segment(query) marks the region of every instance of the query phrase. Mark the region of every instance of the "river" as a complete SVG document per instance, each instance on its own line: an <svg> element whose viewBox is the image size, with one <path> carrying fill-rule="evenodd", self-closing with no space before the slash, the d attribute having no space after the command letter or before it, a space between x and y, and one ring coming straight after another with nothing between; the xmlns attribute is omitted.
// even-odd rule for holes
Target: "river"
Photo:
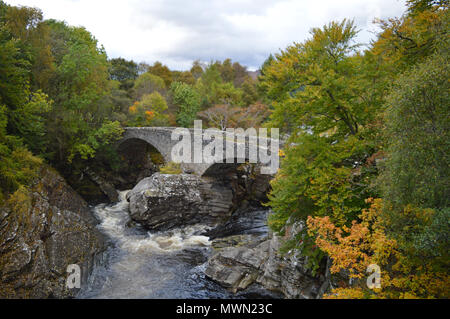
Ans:
<svg viewBox="0 0 450 319"><path fill-rule="evenodd" d="M232 294L217 284L207 279L204 274L207 258L211 253L211 243L208 237L199 235L206 230L204 226L199 225L163 232L155 232L151 233L138 226L129 227L128 203L125 198L127 192L120 192L120 202L113 205L99 204L94 209L95 215L100 222L98 228L105 234L109 241L109 246L105 263L95 268L86 287L80 291L78 298L88 299L187 299L266 297L266 292L258 290L236 295Z"/></svg>

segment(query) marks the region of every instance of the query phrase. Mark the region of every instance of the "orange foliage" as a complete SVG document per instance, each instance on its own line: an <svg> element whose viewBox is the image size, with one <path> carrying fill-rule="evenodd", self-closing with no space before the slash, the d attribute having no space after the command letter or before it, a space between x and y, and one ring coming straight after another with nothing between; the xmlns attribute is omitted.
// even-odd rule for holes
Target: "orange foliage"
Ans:
<svg viewBox="0 0 450 319"><path fill-rule="evenodd" d="M309 216L307 222L309 235L316 237L316 243L318 247L329 255L332 259L331 273L337 273L343 270L349 271L351 278L363 279L366 275L367 265L376 264L381 267L381 289L369 290L365 285L365 280L359 280L359 285L349 288L336 288L326 298L417 298L449 298L450 278L446 273L435 272L432 266L425 261L418 263L409 259L400 249L397 242L386 235L385 229L381 221L382 199L368 199L367 203L371 203L371 208L363 210L359 218L361 222L353 221L351 227L337 227L331 222L329 217L314 217ZM429 218L430 211L422 210L423 218ZM411 209L405 208L405 214L409 214Z"/></svg>
<svg viewBox="0 0 450 319"><path fill-rule="evenodd" d="M155 113L153 111L149 110L148 110L146 112L145 110L146 118L149 122L155 115Z"/></svg>
<svg viewBox="0 0 450 319"><path fill-rule="evenodd" d="M132 106L129 107L129 113L134 114L136 113L139 106L139 102L135 102Z"/></svg>

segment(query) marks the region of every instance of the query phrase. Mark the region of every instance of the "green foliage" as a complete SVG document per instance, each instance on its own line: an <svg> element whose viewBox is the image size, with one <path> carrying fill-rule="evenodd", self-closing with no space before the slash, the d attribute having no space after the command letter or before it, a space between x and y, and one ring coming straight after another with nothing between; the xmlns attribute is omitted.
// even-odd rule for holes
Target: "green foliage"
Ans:
<svg viewBox="0 0 450 319"><path fill-rule="evenodd" d="M197 82L195 86L202 98L202 110L218 104L227 104L235 106L244 104L248 106L249 105L257 100L257 93L252 86L245 68L242 69L239 64L231 64L231 60L227 59L223 63L217 62L209 65L204 71L201 77ZM244 81L247 85L242 88ZM239 87L234 83L239 82Z"/></svg>
<svg viewBox="0 0 450 319"><path fill-rule="evenodd" d="M178 82L174 82L171 86L171 90L173 102L178 108L177 117L177 124L183 127L189 127L193 126L193 123L196 118L198 113L200 109L200 97L196 90L192 87L184 83Z"/></svg>
<svg viewBox="0 0 450 319"><path fill-rule="evenodd" d="M11 124L14 128L13 133L22 137L31 150L37 153L46 151L47 147L46 131L45 118L46 114L52 110L52 101L47 98L49 97L40 90L32 94L29 101L21 105L13 112L11 114L10 118Z"/></svg>
<svg viewBox="0 0 450 319"><path fill-rule="evenodd" d="M352 21L345 20L341 22L333 22L320 29L313 29L311 38L302 43L291 46L266 63L260 81L261 88L272 101L273 112L267 126L280 128L282 132L290 134L285 151L285 155L279 172L272 182L272 190L269 196L269 204L276 213L271 217L270 223L274 230L279 230L283 223L291 217L305 221L308 216L329 216L333 222L339 225L347 225L356 218L361 210L367 206L364 200L374 194L370 186L376 172L366 161L376 149L373 138L375 121L382 106L378 89L372 86L377 83L376 73L361 73L367 62L355 49L354 39L357 33ZM323 256L307 245L298 245L311 257L312 267L317 268Z"/></svg>
<svg viewBox="0 0 450 319"><path fill-rule="evenodd" d="M254 82L251 78L247 78L242 85L242 100L244 105L247 106L251 105L257 102L259 95L256 86Z"/></svg>
<svg viewBox="0 0 450 319"><path fill-rule="evenodd" d="M6 107L0 105L0 191L1 197L14 192L22 185L25 185L30 182L33 178L37 177L38 169L42 163L41 159L34 156L28 151L19 138L12 136L6 134L7 118L7 111Z"/></svg>
<svg viewBox="0 0 450 319"><path fill-rule="evenodd" d="M198 61L194 61L192 66L190 70L190 72L197 81L202 75L204 71L202 66L200 62L197 60Z"/></svg>
<svg viewBox="0 0 450 319"><path fill-rule="evenodd" d="M28 68L30 64L26 59L24 59L17 40L12 38L11 34L1 22L0 24L0 103L7 105L11 109L15 109L25 101L26 97L26 91L30 85L27 82L29 74Z"/></svg>
<svg viewBox="0 0 450 319"><path fill-rule="evenodd" d="M385 67L394 75L402 72L406 70L417 63L422 62L437 50L442 40L448 41L449 23L449 16L448 9L440 9L439 1L419 0L411 0L409 4L411 10L400 18L379 21L379 24L383 31L379 36L373 47L372 51L386 64ZM448 8L448 1L442 1L443 7Z"/></svg>
<svg viewBox="0 0 450 319"><path fill-rule="evenodd" d="M110 79L120 82L120 88L124 90L128 90L132 88L134 84L134 82L138 76L138 65L133 61L128 61L122 58L116 58L109 61L110 65L109 69Z"/></svg>
<svg viewBox="0 0 450 319"><path fill-rule="evenodd" d="M213 93L215 87L222 83L221 75L217 65L213 64L207 67L203 73L201 78L197 82L195 88L202 98L202 107L205 108L212 106L216 101L214 101Z"/></svg>
<svg viewBox="0 0 450 319"><path fill-rule="evenodd" d="M267 89L268 94L276 100L270 125L281 128L291 133L289 141L293 145L286 149L286 155L278 178L272 183L271 204L275 211L286 215L295 214L304 219L310 214L331 215L337 223L344 223L352 218L364 206L364 199L355 195L367 192L367 176L354 178L356 169L361 165L370 150L370 144L363 139L367 125L373 118L375 105L364 102L361 77L354 75L360 66L361 58L357 55L351 55L355 46L351 44L356 33L352 22L344 21L340 23L332 23L322 29L314 29L311 39L302 44L292 46L282 53L267 67L261 81Z"/></svg>
<svg viewBox="0 0 450 319"><path fill-rule="evenodd" d="M357 52L353 39L356 33L352 22L332 23L321 29L313 29L311 39L289 47L264 63L258 88L272 104L273 112L268 126L281 128L288 136L281 168L273 181L268 203L275 212L269 219L270 228L282 233L293 219L308 220L308 227L314 229L308 235L301 233L286 245L302 249L302 253L310 257L310 266L317 270L323 253L316 255L316 244L332 258L332 269L364 269L372 259L381 261L389 279L383 292L362 293L360 288L340 288L334 291L339 296L362 297L381 297L386 296L407 297L448 296L448 252L449 155L449 68L448 11L444 1L409 1L410 9L402 18L381 21L382 31L370 49L363 53ZM371 197L381 195L383 200L365 200ZM375 203L367 210L369 202Z"/></svg>
<svg viewBox="0 0 450 319"><path fill-rule="evenodd" d="M99 149L104 148L111 145L122 137L124 131L119 122L107 122L103 123L101 127L96 130L91 132L89 136L84 140L77 142L74 146L71 153L68 158L69 162L72 162L75 157L78 156L82 159L85 160L95 157L96 153Z"/></svg>
<svg viewBox="0 0 450 319"><path fill-rule="evenodd" d="M448 0L407 0L408 11L413 14L415 14L429 10L436 9L443 9L448 8L449 2Z"/></svg>
<svg viewBox="0 0 450 319"><path fill-rule="evenodd" d="M447 50L447 55L440 54L431 56L427 61L416 66L397 80L393 89L387 100L389 107L386 114L388 147L389 156L379 182L382 189L384 197L398 208L408 204L426 208L437 208L448 207L450 195L449 175L450 161L449 153L450 145L450 120L448 114L450 102L450 88L448 77L450 67Z"/></svg>
<svg viewBox="0 0 450 319"><path fill-rule="evenodd" d="M48 159L63 171L69 169L65 163L69 162L76 166L81 165L82 161L94 157L96 152L99 148L98 131L102 131L102 125L108 125L108 117L112 115L111 105L105 102L104 98L111 90L108 79L109 75L108 70L109 66L106 55L103 49L98 47L98 41L84 28L67 26L64 22L51 20L46 22L50 29L52 51L56 67L55 71L50 80L51 85L47 90L49 96L54 102L52 110L47 118L48 146L51 151L48 155Z"/></svg>
<svg viewBox="0 0 450 319"><path fill-rule="evenodd" d="M173 79L174 82L182 82L190 85L194 85L196 82L196 80L192 73L189 71L179 72L181 71L172 71Z"/></svg>
<svg viewBox="0 0 450 319"><path fill-rule="evenodd" d="M413 235L412 242L415 251L420 253L419 257L422 261L424 258L430 258L437 259L439 263L445 266L450 257L448 248L450 244L449 236L450 230L450 210L447 206L447 208L436 210L432 216L430 221L421 232Z"/></svg>

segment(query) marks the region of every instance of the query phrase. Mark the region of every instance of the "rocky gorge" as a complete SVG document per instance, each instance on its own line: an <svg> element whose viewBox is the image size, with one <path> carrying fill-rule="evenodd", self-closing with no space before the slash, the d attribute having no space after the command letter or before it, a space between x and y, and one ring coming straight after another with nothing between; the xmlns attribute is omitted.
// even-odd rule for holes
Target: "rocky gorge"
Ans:
<svg viewBox="0 0 450 319"><path fill-rule="evenodd" d="M272 233L267 226L267 218L271 211L260 204L269 188L269 179L254 174L233 175L227 179L203 178L188 174L172 175L165 175L157 173L141 181L127 195L131 220L141 224L148 230L167 230L188 225L201 224L208 227L197 235L207 236L211 242L211 248L205 266L205 276L234 293L243 292L250 287L258 286L285 298L316 298L321 296L328 282L324 274L313 275L307 266L307 257L303 257L294 249L285 254L280 253L282 242L293 238L303 225L297 224L291 225L287 237L281 237Z"/></svg>
<svg viewBox="0 0 450 319"><path fill-rule="evenodd" d="M307 265L307 259L294 250L281 254L280 248L285 240L289 240L303 225L293 224L284 238L272 233L267 226L267 218L271 211L261 205L270 187L270 176L262 175L254 167L244 165L221 176L201 177L189 174L170 174L153 173L148 177L141 176L133 189L115 194L110 185L101 189L118 201L112 204L102 204L91 207L51 168L43 166L40 178L31 186L18 207L1 207L0 212L0 298L260 298L316 298L321 296L328 282L325 274L312 274ZM67 266L72 264L80 265L82 269L82 289L66 289ZM88 170L89 177L103 184L105 179Z"/></svg>

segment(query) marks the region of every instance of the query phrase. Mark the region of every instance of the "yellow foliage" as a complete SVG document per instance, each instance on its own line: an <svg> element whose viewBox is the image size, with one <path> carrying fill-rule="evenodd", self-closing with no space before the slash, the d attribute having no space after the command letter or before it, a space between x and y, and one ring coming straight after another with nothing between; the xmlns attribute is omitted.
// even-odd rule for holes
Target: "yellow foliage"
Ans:
<svg viewBox="0 0 450 319"><path fill-rule="evenodd" d="M419 265L415 262L410 260L400 249L396 241L388 237L381 221L382 199L368 199L367 202L371 204L370 208L362 211L358 221L353 221L351 227L338 227L331 222L329 217L314 217L309 216L307 222L309 235L316 237L316 243L319 248L327 253L333 260L330 272L337 273L343 270L349 271L350 277L360 279L360 285L355 287L334 289L326 298L332 299L353 298L448 298L450 294L450 276L444 273L434 271L432 266L425 261L421 261ZM376 264L381 267L381 289L371 291L366 287L363 278L367 276L366 269L369 264ZM404 214L417 214L421 211L423 218L430 218L430 210L415 210L406 206Z"/></svg>
<svg viewBox="0 0 450 319"><path fill-rule="evenodd" d="M17 217L20 222L23 222L26 216L27 212L31 209L32 205L32 201L29 189L22 185L19 189L10 196L8 200L8 204Z"/></svg>
<svg viewBox="0 0 450 319"><path fill-rule="evenodd" d="M181 164L173 163L175 162L170 162L168 163L162 167L161 166L160 173L163 174L181 174L182 172L180 165Z"/></svg>

